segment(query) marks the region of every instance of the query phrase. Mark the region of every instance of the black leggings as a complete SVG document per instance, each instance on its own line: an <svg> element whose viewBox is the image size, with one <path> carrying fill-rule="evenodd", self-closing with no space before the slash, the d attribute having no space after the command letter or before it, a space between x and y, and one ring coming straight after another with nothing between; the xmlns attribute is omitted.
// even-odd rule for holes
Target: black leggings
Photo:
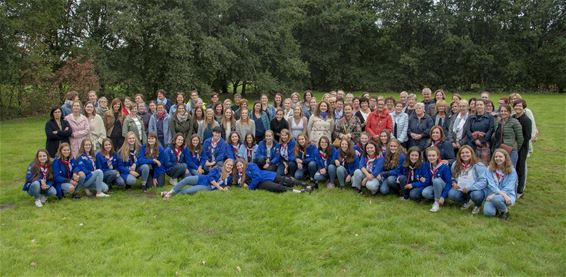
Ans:
<svg viewBox="0 0 566 277"><path fill-rule="evenodd" d="M524 192L525 187L526 183L526 161L528 154L528 142L526 147L521 148L518 152L518 158L516 166L516 170L518 177L518 185L516 191L519 194L523 194Z"/></svg>
<svg viewBox="0 0 566 277"><path fill-rule="evenodd" d="M291 190L296 186L305 187L307 187L307 184L301 182L296 180L289 177L277 175L276 176L274 181L265 181L258 184L258 188L272 192L278 192L276 193L285 192Z"/></svg>

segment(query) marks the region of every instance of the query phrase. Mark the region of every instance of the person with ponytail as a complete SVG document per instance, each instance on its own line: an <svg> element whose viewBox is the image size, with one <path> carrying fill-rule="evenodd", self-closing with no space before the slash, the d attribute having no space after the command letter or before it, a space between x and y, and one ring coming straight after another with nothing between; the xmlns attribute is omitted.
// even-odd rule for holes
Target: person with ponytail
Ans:
<svg viewBox="0 0 566 277"><path fill-rule="evenodd" d="M182 133L178 133L173 136L170 147L165 148L165 152L167 157L165 165L166 173L170 178L169 180L172 185L176 184L179 178L183 178L189 174L188 165L188 156L190 155L188 150L185 146L185 141L184 137Z"/></svg>
<svg viewBox="0 0 566 277"><path fill-rule="evenodd" d="M161 192L161 197L164 199L168 199L177 194L193 194L199 191L211 191L213 190L228 191L230 185L232 181L234 162L232 159L226 159L222 167L218 166L209 171L207 175L199 174L186 177L175 185L172 190L165 192ZM185 189L185 185L190 187Z"/></svg>
<svg viewBox="0 0 566 277"><path fill-rule="evenodd" d="M380 183L379 174L383 171L384 161L383 155L381 153L378 149L378 145L374 141L370 141L365 145L364 153L359 163L361 168L355 170L353 175L352 182L352 187L361 192L363 186L365 186L372 194L376 194L378 191Z"/></svg>
<svg viewBox="0 0 566 277"><path fill-rule="evenodd" d="M59 147L57 153L56 158L53 163L54 180L57 191L58 197L62 197L66 194L71 194L73 198L81 198L75 193L75 189L78 185L79 175L72 170L76 167L76 161L72 158L70 145L67 143L62 143Z"/></svg>
<svg viewBox="0 0 566 277"><path fill-rule="evenodd" d="M148 165L150 169L150 174L153 176L152 185L162 187L165 183L165 176L166 168L165 166L168 161L168 158L164 148L160 145L157 134L151 131L148 135L148 139L146 144L142 145L139 153L137 159L137 166ZM149 188L147 184L141 188L145 191Z"/></svg>
<svg viewBox="0 0 566 277"><path fill-rule="evenodd" d="M295 146L296 142L294 138L292 138L289 129L282 129L280 135L279 143L280 155L281 159L277 171L279 175L286 176L294 177L297 168L295 152Z"/></svg>
<svg viewBox="0 0 566 277"><path fill-rule="evenodd" d="M431 172L429 167L429 163L424 163L422 159L420 147L414 146L409 148L406 159L399 170L399 175L397 178L397 182L400 187L402 195L401 199L404 200L410 199L416 201L420 201L422 197L422 190L430 185L431 179Z"/></svg>
<svg viewBox="0 0 566 277"><path fill-rule="evenodd" d="M479 161L472 148L468 145L463 145L459 150L455 161L452 165L452 186L448 193L448 199L453 201L462 205L461 209L466 210L473 206L472 214L478 214L487 191L487 184L485 175L487 170L486 166Z"/></svg>
<svg viewBox="0 0 566 277"><path fill-rule="evenodd" d="M431 146L426 149L426 154L429 166L431 173L431 180L432 186L429 186L423 189L422 195L425 199L434 200L433 207L429 210L432 212L436 212L440 210L440 206L444 204L445 199L448 197L448 193L451 187L451 181L452 179L450 167L445 163L442 162L440 150L435 146Z"/></svg>
<svg viewBox="0 0 566 277"><path fill-rule="evenodd" d="M116 185L120 187L125 187L125 180L121 176L119 170L119 160L113 148L112 140L108 138L102 139L102 146L100 150L96 155L96 168L102 170L103 174L103 182L109 186L109 188L112 188L112 185Z"/></svg>
<svg viewBox="0 0 566 277"><path fill-rule="evenodd" d="M264 140L260 141L257 148L256 155L254 163L256 163L260 168L265 170L276 171L279 165L280 159L280 151L279 146L274 139L274 133L270 130L265 131L265 136Z"/></svg>
<svg viewBox="0 0 566 277"><path fill-rule="evenodd" d="M295 146L295 154L297 166L294 177L299 180L309 177L313 181L317 170L317 165L315 159L316 155L318 155L318 150L315 145L310 143L305 132L297 136L296 140L297 142Z"/></svg>
<svg viewBox="0 0 566 277"><path fill-rule="evenodd" d="M379 190L381 194L388 194L392 190L398 193L400 192L396 180L398 176L400 168L404 162L406 157L405 150L402 145L400 141L396 139L392 139L389 143L386 152L384 156L384 166L383 170L380 174L382 181L380 185Z"/></svg>
<svg viewBox="0 0 566 277"><path fill-rule="evenodd" d="M315 183L317 181L316 187L318 187L318 182L327 181L326 186L328 189L334 188L334 175L331 176L329 173L329 167L332 163L332 158L334 155L334 149L330 142L329 138L325 136L321 136L318 142L318 153L316 154L314 159L316 163L316 172L314 176Z"/></svg>
<svg viewBox="0 0 566 277"><path fill-rule="evenodd" d="M48 196L55 196L57 192L54 181L54 174L52 164L47 150L40 149L36 153L34 160L29 165L27 170L25 183L23 187L23 191L26 191L30 196L34 197L34 202L37 208L41 208L46 202Z"/></svg>
<svg viewBox="0 0 566 277"><path fill-rule="evenodd" d="M73 171L79 175L79 180L74 193L78 193L80 188L83 188L87 196L92 196L92 190L96 191L96 198L109 197L107 193L109 188L103 181L103 171L95 168L96 160L96 155L94 150L94 146L89 137L82 140L78 154Z"/></svg>
<svg viewBox="0 0 566 277"><path fill-rule="evenodd" d="M335 180L337 179L341 189L344 189L346 183L350 183L355 170L357 170L359 166L359 162L357 157L353 149L352 141L348 138L344 138L340 140L340 147L334 152L334 156L332 159L334 162L334 164L329 165L329 175L333 175Z"/></svg>
<svg viewBox="0 0 566 277"><path fill-rule="evenodd" d="M488 217L497 216L506 221L509 217L509 211L508 207L515 203L517 194L516 189L518 180L518 176L516 171L513 167L509 154L503 149L500 148L495 150L486 173L486 177L488 192L484 206L484 215Z"/></svg>
<svg viewBox="0 0 566 277"><path fill-rule="evenodd" d="M254 133L252 132L246 134L244 138L244 142L240 145L239 154L238 156L242 159L249 163L254 161L256 157L256 153L257 145L255 141Z"/></svg>
<svg viewBox="0 0 566 277"><path fill-rule="evenodd" d="M126 185L126 190L130 188L135 184L138 177L141 177L141 184L142 188L145 188L148 181L150 169L149 165L145 164L141 165L137 165L138 157L140 154L140 144L135 133L131 131L127 133L125 142L120 149L117 156L118 160L119 169L121 176L125 181Z"/></svg>

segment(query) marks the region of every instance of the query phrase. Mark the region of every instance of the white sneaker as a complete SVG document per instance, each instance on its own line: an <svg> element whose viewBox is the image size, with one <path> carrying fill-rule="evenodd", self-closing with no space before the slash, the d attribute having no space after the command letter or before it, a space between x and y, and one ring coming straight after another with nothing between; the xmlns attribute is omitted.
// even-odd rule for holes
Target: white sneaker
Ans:
<svg viewBox="0 0 566 277"><path fill-rule="evenodd" d="M91 189L84 189L86 196L91 196L94 194L89 190Z"/></svg>
<svg viewBox="0 0 566 277"><path fill-rule="evenodd" d="M44 204L46 203L47 199L47 198L45 195L41 195L40 198L41 203Z"/></svg>
<svg viewBox="0 0 566 277"><path fill-rule="evenodd" d="M110 197L110 195L103 193L105 192L101 192L96 194L96 198L99 198Z"/></svg>
<svg viewBox="0 0 566 277"><path fill-rule="evenodd" d="M170 184L174 186L178 183L178 179L174 178L170 178L169 181Z"/></svg>
<svg viewBox="0 0 566 277"><path fill-rule="evenodd" d="M468 201L468 202L462 205L461 209L464 210L468 209L474 205L474 202L471 200Z"/></svg>
<svg viewBox="0 0 566 277"><path fill-rule="evenodd" d="M431 209L430 208L430 212L436 212L440 210L440 206L438 202L435 201Z"/></svg>
<svg viewBox="0 0 566 277"><path fill-rule="evenodd" d="M477 206L473 208L472 213L473 215L474 213L474 215L479 213L480 212L480 208L481 207Z"/></svg>
<svg viewBox="0 0 566 277"><path fill-rule="evenodd" d="M40 208L44 206L43 205L40 199L36 199L35 202L36 207Z"/></svg>

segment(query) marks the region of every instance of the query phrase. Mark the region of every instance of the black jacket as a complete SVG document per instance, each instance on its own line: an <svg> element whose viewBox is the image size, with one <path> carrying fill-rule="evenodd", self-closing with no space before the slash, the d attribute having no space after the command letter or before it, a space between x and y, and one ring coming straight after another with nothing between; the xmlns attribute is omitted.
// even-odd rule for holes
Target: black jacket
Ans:
<svg viewBox="0 0 566 277"><path fill-rule="evenodd" d="M46 142L46 149L51 157L54 158L57 153L60 144L65 142L69 143L69 139L72 133L72 129L67 121L61 118L61 125L62 129L60 129L57 123L53 120L49 120L45 125L45 131L47 139ZM56 130L56 134L52 133Z"/></svg>

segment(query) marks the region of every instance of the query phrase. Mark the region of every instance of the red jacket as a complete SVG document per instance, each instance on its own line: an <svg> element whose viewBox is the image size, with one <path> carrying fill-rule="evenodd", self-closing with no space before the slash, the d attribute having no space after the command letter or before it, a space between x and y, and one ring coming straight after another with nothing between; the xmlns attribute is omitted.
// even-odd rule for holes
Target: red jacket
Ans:
<svg viewBox="0 0 566 277"><path fill-rule="evenodd" d="M385 109L380 113L376 110L369 114L366 121L366 125L365 130L369 133L370 137L374 137L378 136L385 128L392 133L393 126L392 119L387 109Z"/></svg>

